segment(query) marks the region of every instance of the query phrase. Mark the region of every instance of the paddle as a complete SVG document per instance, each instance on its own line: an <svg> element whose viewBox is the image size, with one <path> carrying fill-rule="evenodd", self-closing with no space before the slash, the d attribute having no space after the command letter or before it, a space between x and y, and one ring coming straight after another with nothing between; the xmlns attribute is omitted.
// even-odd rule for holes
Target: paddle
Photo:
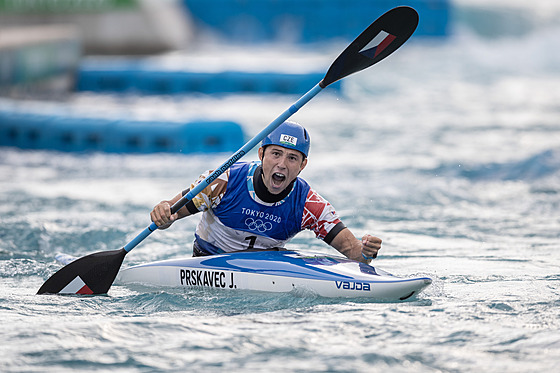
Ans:
<svg viewBox="0 0 560 373"><path fill-rule="evenodd" d="M323 79L241 148L204 180L171 207L172 214L176 212L260 142L270 133L307 103L323 89L334 82L354 73L367 68L387 57L401 46L414 32L418 23L418 13L410 7L403 6L392 9L381 16L357 37L338 57L330 67ZM95 253L78 259L70 263L51 276L39 289L38 294L48 293L55 294L104 294L108 292L118 272L126 254L157 229L157 225L153 222L121 249Z"/></svg>

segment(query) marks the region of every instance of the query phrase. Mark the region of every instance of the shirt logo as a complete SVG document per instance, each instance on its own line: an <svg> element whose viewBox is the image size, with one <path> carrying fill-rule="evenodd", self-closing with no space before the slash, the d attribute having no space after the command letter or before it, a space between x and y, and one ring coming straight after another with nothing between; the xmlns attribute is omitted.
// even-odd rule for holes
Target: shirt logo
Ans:
<svg viewBox="0 0 560 373"><path fill-rule="evenodd" d="M245 223L249 230L254 231L256 231L260 233L264 233L267 231L272 229L272 223L268 222L264 222L260 219L246 218Z"/></svg>
<svg viewBox="0 0 560 373"><path fill-rule="evenodd" d="M280 143L286 145L294 146L294 148L297 144L297 137L285 134L281 134L280 139Z"/></svg>

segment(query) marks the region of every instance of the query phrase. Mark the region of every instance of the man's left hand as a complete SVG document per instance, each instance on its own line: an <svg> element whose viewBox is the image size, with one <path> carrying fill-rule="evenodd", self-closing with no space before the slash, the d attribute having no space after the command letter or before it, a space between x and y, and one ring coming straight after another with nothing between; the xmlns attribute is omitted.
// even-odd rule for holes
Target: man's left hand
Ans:
<svg viewBox="0 0 560 373"><path fill-rule="evenodd" d="M381 249L381 245L382 241L380 238L367 234L362 237L362 254L366 260L370 260L376 258L379 250Z"/></svg>

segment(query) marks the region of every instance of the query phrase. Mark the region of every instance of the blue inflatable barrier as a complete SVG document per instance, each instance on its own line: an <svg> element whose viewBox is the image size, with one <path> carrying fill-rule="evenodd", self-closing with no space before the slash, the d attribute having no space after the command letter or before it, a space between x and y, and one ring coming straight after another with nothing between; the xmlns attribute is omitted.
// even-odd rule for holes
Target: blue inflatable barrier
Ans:
<svg viewBox="0 0 560 373"><path fill-rule="evenodd" d="M76 89L80 91L107 92L119 93L128 92L149 95L170 95L194 93L216 94L235 93L265 93L298 94L305 92L311 88L324 77L325 72L302 74L294 73L226 71L214 73L204 72L153 70L153 67L139 67L139 63L119 64L106 63L100 61L94 64L90 63L81 66L78 71ZM336 82L328 87L340 91L342 83Z"/></svg>
<svg viewBox="0 0 560 373"><path fill-rule="evenodd" d="M207 29L228 41L248 43L277 41L307 43L321 42L336 39L352 40L376 18L390 9L400 5L409 5L416 9L420 16L420 22L413 37L446 37L449 33L449 22L451 7L450 0L276 0L183 0L183 4L198 29Z"/></svg>
<svg viewBox="0 0 560 373"><path fill-rule="evenodd" d="M209 127L209 122L201 121L195 121L189 123L188 127L184 126L179 128L179 138L183 140L180 145L194 152L218 152L222 149L228 149L228 151L236 151L244 145L242 134L233 127L234 123L222 121L223 122L211 122ZM242 128L238 126L239 130Z"/></svg>
<svg viewBox="0 0 560 373"><path fill-rule="evenodd" d="M117 92L115 93L130 91L134 89L135 80L134 71L128 70L88 70L85 74L80 70L78 70L76 79L77 81L77 91L110 92Z"/></svg>
<svg viewBox="0 0 560 373"><path fill-rule="evenodd" d="M72 152L99 151L108 151L107 144L110 139L109 134L111 129L116 127L116 120L95 118L85 118L58 116L53 116L48 122L47 126L48 132L46 136L44 149ZM127 152L123 148L122 152Z"/></svg>
<svg viewBox="0 0 560 373"><path fill-rule="evenodd" d="M0 146L13 146L24 149L46 149L70 152L86 152L97 151L121 153L158 153L162 152L183 153L198 153L231 152L238 150L244 143L244 135L241 127L236 123L229 121L193 121L185 123L146 121L133 121L113 119L71 117L59 115L33 114L6 110L0 112Z"/></svg>
<svg viewBox="0 0 560 373"><path fill-rule="evenodd" d="M48 122L54 118L48 116L14 112L6 111L0 111L0 146L13 146L30 149L42 149L47 148L48 143L47 139L49 135Z"/></svg>

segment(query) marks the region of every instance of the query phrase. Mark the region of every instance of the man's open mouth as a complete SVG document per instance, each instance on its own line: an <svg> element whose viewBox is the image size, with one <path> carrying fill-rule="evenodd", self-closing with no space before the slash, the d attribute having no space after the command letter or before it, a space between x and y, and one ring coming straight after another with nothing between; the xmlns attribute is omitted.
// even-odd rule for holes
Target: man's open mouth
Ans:
<svg viewBox="0 0 560 373"><path fill-rule="evenodd" d="M280 183L284 181L286 178L287 177L283 174L276 172L278 173L273 173L272 176L273 181L277 182L275 183Z"/></svg>

